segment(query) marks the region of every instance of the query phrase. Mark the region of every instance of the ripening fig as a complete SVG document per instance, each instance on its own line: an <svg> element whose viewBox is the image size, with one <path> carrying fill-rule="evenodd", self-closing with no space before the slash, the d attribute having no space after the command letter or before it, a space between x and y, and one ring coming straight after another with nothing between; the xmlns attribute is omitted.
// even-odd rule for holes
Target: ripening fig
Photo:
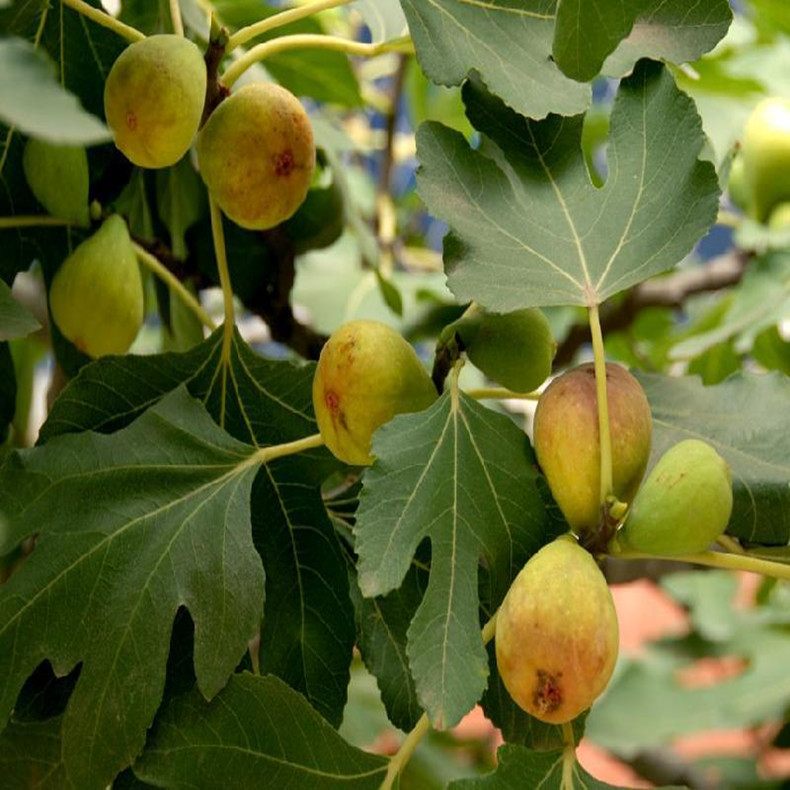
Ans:
<svg viewBox="0 0 790 790"><path fill-rule="evenodd" d="M790 201L785 201L778 204L772 209L768 222L769 228L773 230L786 230L790 228Z"/></svg>
<svg viewBox="0 0 790 790"><path fill-rule="evenodd" d="M616 536L617 545L624 549L661 555L685 555L703 551L725 530L731 514L733 503L730 467L712 446L703 441L691 439L682 441L671 448L660 458L633 501L624 526Z"/></svg>
<svg viewBox="0 0 790 790"><path fill-rule="evenodd" d="M536 308L529 308L502 314L481 312L460 320L452 328L459 335L470 361L490 378L512 391L529 392L541 385L551 373L551 364L556 348L547 319L542 311Z"/></svg>
<svg viewBox="0 0 790 790"><path fill-rule="evenodd" d="M396 414L423 410L432 404L438 396L429 376L411 345L395 330L381 322L360 320L347 323L335 331L323 347L313 380L313 403L320 432L327 446L336 457L348 464L361 465L372 463L370 448L373 433Z"/></svg>
<svg viewBox="0 0 790 790"><path fill-rule="evenodd" d="M539 463L546 477L553 496L572 529L578 533L595 529L600 521L600 444L594 364L586 363L565 373L553 381L540 397L534 419L534 446ZM613 495L623 502L632 502L644 474L650 453L652 425L649 405L641 385L625 368L608 362L606 369L608 404L612 449Z"/></svg>
<svg viewBox="0 0 790 790"><path fill-rule="evenodd" d="M743 157L740 153L736 153L732 161L730 170L727 190L731 203L745 212L749 212L750 196L750 192L745 180Z"/></svg>
<svg viewBox="0 0 790 790"><path fill-rule="evenodd" d="M26 142L23 154L23 167L26 180L33 194L49 214L76 225L87 227L89 223L89 172L87 154L83 146L57 145L31 138Z"/></svg>
<svg viewBox="0 0 790 790"><path fill-rule="evenodd" d="M496 623L495 644L498 672L509 694L522 709L543 722L558 724L569 722L592 705L608 684L617 659L619 628L614 603L605 579L593 558L573 537L565 535L545 546L530 558L513 582L499 610Z"/></svg>
<svg viewBox="0 0 790 790"><path fill-rule="evenodd" d="M276 84L260 82L244 86L220 104L198 134L197 150L201 174L210 192L223 212L235 223L246 229L263 230L271 228L290 218L304 201L311 183L316 162L316 152L311 123L299 100L287 90Z"/></svg>
<svg viewBox="0 0 790 790"><path fill-rule="evenodd" d="M146 168L163 168L175 164L186 154L199 127L205 101L207 78L206 64L197 46L182 36L162 34L149 37L128 46L113 64L105 84L104 103L107 122L113 133L115 144L133 164Z"/></svg>
<svg viewBox="0 0 790 790"><path fill-rule="evenodd" d="M142 324L144 315L144 298L142 281L136 256L125 222L118 214L107 219L98 231L79 245L63 263L54 276L49 293L50 309L54 320L62 334L79 349L92 357L124 353L133 342Z"/></svg>
<svg viewBox="0 0 790 790"><path fill-rule="evenodd" d="M742 144L744 177L749 194L749 201L752 216L760 222L765 222L772 208L781 201L790 199L790 100L776 97L762 100L750 114L745 127Z"/></svg>

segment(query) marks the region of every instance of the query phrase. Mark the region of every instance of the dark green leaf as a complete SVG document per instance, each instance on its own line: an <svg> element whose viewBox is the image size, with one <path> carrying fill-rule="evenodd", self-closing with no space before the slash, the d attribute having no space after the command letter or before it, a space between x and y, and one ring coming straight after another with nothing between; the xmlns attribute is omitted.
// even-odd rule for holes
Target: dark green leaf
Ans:
<svg viewBox="0 0 790 790"><path fill-rule="evenodd" d="M418 134L419 190L432 213L450 224L452 234L445 239L445 261L449 285L459 299L474 299L492 310L505 312L522 307L552 305L593 305L677 263L715 220L719 191L714 167L697 158L705 139L693 102L678 91L670 75L658 64L642 61L633 75L621 83L612 114L608 157L609 177L601 190L591 185L581 148L582 117L564 118L553 116L542 122L527 121L477 85L465 85L464 94L471 121L503 151L495 161L472 149L460 135L434 123L424 124Z"/></svg>
<svg viewBox="0 0 790 790"><path fill-rule="evenodd" d="M448 393L424 413L398 416L374 435L373 452L377 460L366 474L354 533L359 560L359 585L365 597L384 595L401 586L417 547L427 536L431 542L431 569L427 590L408 630L407 654L420 702L438 728L453 726L477 702L486 686L487 657L480 633L477 569L480 556L484 557L493 590L504 590L528 557L546 541L547 515L537 487L533 453L525 436L508 418L484 408L466 396Z"/></svg>
<svg viewBox="0 0 790 790"><path fill-rule="evenodd" d="M134 766L135 773L142 779L172 788L263 787L348 788L377 790L387 770L387 759L366 753L349 745L296 693L276 678L254 676L246 673L232 677L226 688L209 704L196 692L174 700L160 717L143 755Z"/></svg>
<svg viewBox="0 0 790 790"><path fill-rule="evenodd" d="M17 386L14 364L8 343L3 341L0 345L0 445L5 440L8 426L14 418L16 410ZM0 540L2 540L2 529L0 529Z"/></svg>
<svg viewBox="0 0 790 790"><path fill-rule="evenodd" d="M62 716L43 721L12 721L0 736L0 772L3 778L3 787L7 790L60 790L67 786L67 778L61 752L61 738L60 729Z"/></svg>

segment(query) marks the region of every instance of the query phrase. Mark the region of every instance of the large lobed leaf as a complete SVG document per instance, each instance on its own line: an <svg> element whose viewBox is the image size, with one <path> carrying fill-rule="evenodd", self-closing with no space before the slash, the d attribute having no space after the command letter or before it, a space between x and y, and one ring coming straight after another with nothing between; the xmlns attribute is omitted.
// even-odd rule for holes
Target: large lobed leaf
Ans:
<svg viewBox="0 0 790 790"><path fill-rule="evenodd" d="M653 420L653 462L672 445L684 439L695 438L710 442L728 462L733 474L734 503L733 512L727 532L750 542L767 545L787 545L790 540L790 384L786 377L777 374L755 375L736 375L715 386L705 388L698 377L670 378L657 375L638 374L650 403Z"/></svg>
<svg viewBox="0 0 790 790"><path fill-rule="evenodd" d="M222 687L259 627L263 597L263 569L251 541L249 495L258 464L249 463L255 449L227 436L183 389L178 389L124 430L108 437L92 433L54 439L44 447L13 455L3 468L0 483L8 498L6 509L10 533L0 555L31 534L40 533L32 556L0 590L0 718L5 723L24 680L41 661L48 658L57 672L66 672L82 661L82 673L64 715L62 753L69 787L102 787L141 750L147 729L161 700L172 625L177 607L186 605L196 625L194 666L202 694L212 698Z"/></svg>
<svg viewBox="0 0 790 790"><path fill-rule="evenodd" d="M528 439L512 422L454 391L446 395L424 413L398 416L375 434L372 448L377 460L366 474L355 528L360 588L366 597L384 595L400 587L421 541L431 539L431 566L427 589L407 631L407 653L419 700L437 727L453 726L476 703L486 686L487 656L480 633L478 578L478 563L482 555L495 590L504 590L528 557L548 539L545 507L536 487L537 472Z"/></svg>
<svg viewBox="0 0 790 790"><path fill-rule="evenodd" d="M349 596L345 561L322 501L319 485L337 464L324 449L274 461L261 470L252 488L252 537L266 569L266 602L261 637L261 669L279 676L303 693L331 723L340 724L345 703L354 633L354 615ZM267 360L255 354L237 334L232 342L230 364L226 371L220 363L222 340L221 330L188 353L140 357L108 357L84 368L58 398L40 435L45 442L64 432L86 430L113 431L123 426L183 382L233 437L261 447L293 441L318 432L312 411L311 386L314 365L297 366L287 362Z"/></svg>
<svg viewBox="0 0 790 790"><path fill-rule="evenodd" d="M530 121L510 110L478 84L468 83L464 91L470 121L500 149L490 157L471 148L461 135L435 123L425 123L418 132L419 190L431 213L449 223L452 232L445 240L445 260L449 286L460 299L473 299L498 312L543 305L593 305L676 264L715 221L719 191L714 165L697 159L705 139L693 102L678 90L668 72L659 64L642 60L632 76L621 83L611 117L607 181L600 190L592 185L581 149L583 117L552 117L540 122Z"/></svg>

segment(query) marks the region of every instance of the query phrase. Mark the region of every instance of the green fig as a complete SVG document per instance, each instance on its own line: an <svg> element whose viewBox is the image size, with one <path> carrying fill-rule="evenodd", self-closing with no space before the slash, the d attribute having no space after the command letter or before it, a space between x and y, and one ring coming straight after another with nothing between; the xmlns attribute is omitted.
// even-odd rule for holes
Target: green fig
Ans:
<svg viewBox="0 0 790 790"><path fill-rule="evenodd" d="M23 154L23 167L26 180L35 197L49 214L76 225L87 227L90 221L89 212L89 172L87 154L84 147L52 144L36 139L28 139Z"/></svg>
<svg viewBox="0 0 790 790"><path fill-rule="evenodd" d="M618 621L612 597L604 577L591 555L570 536L563 536L548 544L531 557L514 580L498 612L495 633L495 646L498 671L507 690L515 702L529 714L546 723L561 724L572 720L589 707L606 688L616 664L619 640Z"/></svg>
<svg viewBox="0 0 790 790"><path fill-rule="evenodd" d="M776 97L763 100L757 105L748 118L743 135L742 149L744 176L749 195L750 214L760 222L765 222L771 210L777 203L790 199L790 100Z"/></svg>
<svg viewBox="0 0 790 790"><path fill-rule="evenodd" d="M557 377L541 395L535 412L533 442L537 457L554 498L572 529L580 534L597 527L600 520L600 442L594 365L588 362ZM609 362L606 366L608 406L612 449L613 495L623 502L632 502L644 474L650 454L652 426L649 404L641 385L625 368Z"/></svg>
<svg viewBox="0 0 790 790"><path fill-rule="evenodd" d="M772 210L768 221L768 225L771 230L785 230L790 229L790 201L785 201L776 205Z"/></svg>
<svg viewBox="0 0 790 790"><path fill-rule="evenodd" d="M373 433L396 414L423 410L432 404L438 396L429 376L413 348L397 331L380 322L361 320L347 323L334 332L322 350L313 381L313 403L320 432L327 446L336 457L348 464L363 465L373 463L370 448Z"/></svg>
<svg viewBox="0 0 790 790"><path fill-rule="evenodd" d="M113 64L105 84L104 101L107 122L113 133L115 144L133 164L146 168L163 168L174 164L186 154L199 127L205 102L207 75L205 62L198 47L192 42L180 36L165 34L151 36L128 46Z"/></svg>
<svg viewBox="0 0 790 790"><path fill-rule="evenodd" d="M743 158L740 153L736 153L732 161L729 175L728 186L729 199L733 205L748 213L750 204L750 191L745 179Z"/></svg>
<svg viewBox="0 0 790 790"><path fill-rule="evenodd" d="M271 228L290 218L304 201L311 183L316 163L316 151L310 119L298 99L286 89L273 83L253 83L243 87L226 99L211 115L198 136L197 150L201 174L210 192L223 212L235 223L246 229L263 230Z"/></svg>
<svg viewBox="0 0 790 790"><path fill-rule="evenodd" d="M142 281L136 256L125 222L119 215L113 215L106 220L98 231L79 245L63 263L54 276L49 293L50 307L53 318L63 336L85 353L93 357L124 353L133 342L142 324L144 315L144 298Z"/></svg>
<svg viewBox="0 0 790 790"><path fill-rule="evenodd" d="M725 530L731 514L733 503L730 467L712 446L700 440L691 439L679 442L662 455L633 501L624 526L616 536L617 545L633 551L672 556L698 553L704 550Z"/></svg>
<svg viewBox="0 0 790 790"><path fill-rule="evenodd" d="M547 319L542 311L537 308L529 308L502 314L482 312L460 320L451 327L460 337L470 361L490 378L514 392L529 392L541 385L550 374L553 357L556 348Z"/></svg>

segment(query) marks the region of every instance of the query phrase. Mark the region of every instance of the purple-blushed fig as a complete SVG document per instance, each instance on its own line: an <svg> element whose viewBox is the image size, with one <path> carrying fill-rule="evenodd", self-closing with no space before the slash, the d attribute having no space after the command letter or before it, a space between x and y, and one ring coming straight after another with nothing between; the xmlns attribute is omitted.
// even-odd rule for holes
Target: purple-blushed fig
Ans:
<svg viewBox="0 0 790 790"><path fill-rule="evenodd" d="M106 80L104 94L105 114L116 145L133 164L146 168L163 168L175 164L186 154L198 130L205 101L207 78L207 69L201 52L193 42L176 35L162 34L149 37L128 46L115 61Z"/></svg>
<svg viewBox="0 0 790 790"><path fill-rule="evenodd" d="M572 536L565 535L545 546L530 558L513 582L498 612L496 624L495 645L498 670L504 685L515 702L528 713L544 722L558 724L570 721L586 710L605 689L611 677L618 656L619 633L617 617L612 597L604 577L593 558Z"/></svg>
<svg viewBox="0 0 790 790"><path fill-rule="evenodd" d="M438 397L429 375L411 345L395 330L379 321L360 320L347 323L335 331L323 347L313 380L313 404L320 432L327 446L336 457L348 464L361 465L372 463L370 449L373 432L397 414L420 411L431 405Z"/></svg>
<svg viewBox="0 0 790 790"><path fill-rule="evenodd" d="M580 534L595 529L600 521L600 440L594 365L588 362L557 377L542 394L535 413L533 441L537 457L554 498L572 529ZM641 385L626 369L609 362L606 366L607 394L612 450L613 494L619 500L630 503L633 499L646 469L651 447L652 425L649 405Z"/></svg>
<svg viewBox="0 0 790 790"><path fill-rule="evenodd" d="M732 511L733 499L730 467L712 446L703 441L692 439L682 441L665 452L654 467L632 503L624 526L615 537L618 547L634 551L662 555L681 555L697 553L706 549L726 528Z"/></svg>
<svg viewBox="0 0 790 790"><path fill-rule="evenodd" d="M92 357L124 353L133 342L142 324L144 315L144 295L139 266L126 224L119 215L113 215L106 220L98 231L79 245L57 270L50 287L49 298L52 316L60 331L73 345Z"/></svg>
<svg viewBox="0 0 790 790"><path fill-rule="evenodd" d="M307 114L298 99L286 89L273 83L254 83L242 87L219 105L199 133L197 147L201 175L217 204L232 221L246 229L263 230L271 228L290 218L304 201L311 183L316 163L316 152L311 123Z"/></svg>

